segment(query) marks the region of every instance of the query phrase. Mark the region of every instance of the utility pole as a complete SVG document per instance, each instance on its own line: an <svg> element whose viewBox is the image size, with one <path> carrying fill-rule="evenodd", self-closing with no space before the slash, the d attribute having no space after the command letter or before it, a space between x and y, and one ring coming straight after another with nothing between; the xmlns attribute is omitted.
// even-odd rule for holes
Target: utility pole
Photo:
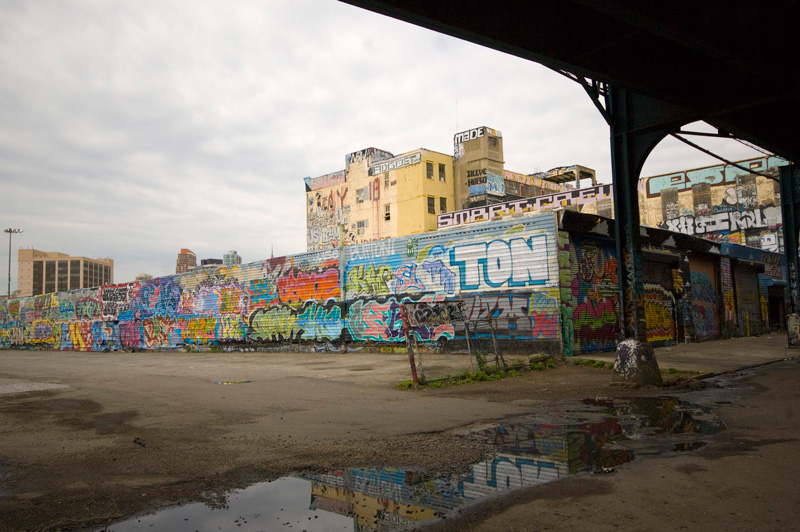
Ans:
<svg viewBox="0 0 800 532"><path fill-rule="evenodd" d="M10 300L10 294L11 272L11 240L12 234L18 234L23 232L21 229L7 228L3 231L9 234L9 248L8 271L8 289L7 296Z"/></svg>

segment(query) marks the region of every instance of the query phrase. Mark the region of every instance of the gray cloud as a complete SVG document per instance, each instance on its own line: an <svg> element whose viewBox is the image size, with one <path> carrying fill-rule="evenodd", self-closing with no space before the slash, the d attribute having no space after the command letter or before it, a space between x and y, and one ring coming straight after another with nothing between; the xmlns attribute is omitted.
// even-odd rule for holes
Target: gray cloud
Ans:
<svg viewBox="0 0 800 532"><path fill-rule="evenodd" d="M276 254L298 253L305 250L304 188L302 178L341 170L346 153L372 145L396 153L422 147L450 154L455 131L484 124L503 131L507 169L524 172L577 163L595 168L603 181L610 181L608 128L579 86L539 65L329 0L219 2L131 1L45 1L0 3L0 175L2 224L26 230L14 238L13 263L19 246L115 260L117 282L131 281L140 271L160 276L172 273L179 248L190 247L202 258L217 257L234 248L248 261L267 258L273 245ZM715 162L692 151L668 143L654 153L645 169L657 173ZM16 265L12 264L12 287L16 285ZM4 250L0 264L8 263Z"/></svg>

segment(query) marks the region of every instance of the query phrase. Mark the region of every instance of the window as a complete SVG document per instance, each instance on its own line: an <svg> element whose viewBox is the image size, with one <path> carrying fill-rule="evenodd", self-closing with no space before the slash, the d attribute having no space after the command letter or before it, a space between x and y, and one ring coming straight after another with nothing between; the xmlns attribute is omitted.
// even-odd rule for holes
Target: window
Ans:
<svg viewBox="0 0 800 532"><path fill-rule="evenodd" d="M57 261L57 278L56 291L64 291L68 290L68 283L69 261L65 260Z"/></svg>
<svg viewBox="0 0 800 532"><path fill-rule="evenodd" d="M433 197L427 197L427 201L428 213L435 214L435 198Z"/></svg>
<svg viewBox="0 0 800 532"><path fill-rule="evenodd" d="M739 179L740 191L737 195L740 196L739 203L744 205L745 209L752 209L758 206L758 196L756 180L756 176L752 174L743 176Z"/></svg>
<svg viewBox="0 0 800 532"><path fill-rule="evenodd" d="M496 148L498 144L498 140L497 137L490 136L488 139L489 146L493 148Z"/></svg>
<svg viewBox="0 0 800 532"><path fill-rule="evenodd" d="M438 166L439 170L439 179L442 183L446 181L446 171L445 164L440 163Z"/></svg>
<svg viewBox="0 0 800 532"><path fill-rule="evenodd" d="M362 220L357 222L357 234L360 235L364 235L366 226L366 220Z"/></svg>
<svg viewBox="0 0 800 532"><path fill-rule="evenodd" d="M662 206L662 219L665 221L675 219L680 217L680 209L678 197L678 190L673 188L662 190L661 194Z"/></svg>
<svg viewBox="0 0 800 532"><path fill-rule="evenodd" d="M70 260L70 283L69 288L72 290L80 288L80 260Z"/></svg>
<svg viewBox="0 0 800 532"><path fill-rule="evenodd" d="M391 218L390 208L390 204L385 204L384 207L384 219L388 222Z"/></svg>
<svg viewBox="0 0 800 532"><path fill-rule="evenodd" d="M384 173L384 187L387 188L390 186L390 179L388 171L387 173Z"/></svg>
<svg viewBox="0 0 800 532"><path fill-rule="evenodd" d="M695 216L707 215L711 214L711 191L709 183L697 183L692 186L693 198L693 207Z"/></svg>
<svg viewBox="0 0 800 532"><path fill-rule="evenodd" d="M426 174L428 179L433 179L433 163L431 162L426 162Z"/></svg>
<svg viewBox="0 0 800 532"><path fill-rule="evenodd" d="M597 201L597 205L598 215L604 217L609 218L613 218L613 207L611 199Z"/></svg>
<svg viewBox="0 0 800 532"><path fill-rule="evenodd" d="M447 202L445 197L440 197L440 212L442 213L446 213L447 211Z"/></svg>
<svg viewBox="0 0 800 532"><path fill-rule="evenodd" d="M56 261L51 260L45 262L45 285L44 292L45 294L54 293L56 290Z"/></svg>

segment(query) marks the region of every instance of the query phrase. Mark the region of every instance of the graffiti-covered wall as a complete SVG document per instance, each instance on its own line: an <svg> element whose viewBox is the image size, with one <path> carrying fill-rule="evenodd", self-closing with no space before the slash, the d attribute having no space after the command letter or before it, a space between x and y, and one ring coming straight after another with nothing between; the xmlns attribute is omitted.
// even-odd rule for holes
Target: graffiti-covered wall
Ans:
<svg viewBox="0 0 800 532"><path fill-rule="evenodd" d="M513 222L490 223L473 230L454 230L346 247L345 252L345 303L342 298L339 250L319 251L212 270L200 270L170 277L0 302L0 330L3 346L36 346L44 348L84 350L127 349L167 349L188 344L354 341L359 342L405 342L398 308L403 301L438 301L464 299L468 319L478 324L477 336L492 334L507 345L537 341L557 352L560 348L558 269L554 215L548 214ZM464 334L449 324L417 327L412 332L419 341L453 340Z"/></svg>
<svg viewBox="0 0 800 532"><path fill-rule="evenodd" d="M33 345L45 348L83 350L172 348L183 344L212 344L224 342L326 340L340 337L341 314L338 255L334 252L317 252L212 270L201 270L179 275L77 291L65 292L4 302L0 308L0 324L3 346Z"/></svg>
<svg viewBox="0 0 800 532"><path fill-rule="evenodd" d="M592 239L573 235L569 248L570 266L569 273L562 276L563 281L569 284L562 285L562 292L567 291L567 297L561 300L570 306L574 339L574 350L580 352L606 351L615 349L620 334L618 278L615 246L613 241L602 239Z"/></svg>
<svg viewBox="0 0 800 532"><path fill-rule="evenodd" d="M560 351L558 276L558 266L554 215L547 214L516 221L490 223L474 229L441 231L347 248L346 290L349 317L345 326L345 339L399 342L404 340L398 306L405 301L442 301L448 299L463 299L466 304L466 320L478 322L477 336L495 335L506 343L544 341ZM414 331L419 340L435 341L458 338L459 333L449 324Z"/></svg>

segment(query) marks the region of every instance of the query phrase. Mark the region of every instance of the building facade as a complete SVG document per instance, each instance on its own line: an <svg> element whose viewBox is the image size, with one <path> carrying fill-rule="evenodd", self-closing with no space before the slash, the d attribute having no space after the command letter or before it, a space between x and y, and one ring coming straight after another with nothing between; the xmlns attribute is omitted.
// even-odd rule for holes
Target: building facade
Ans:
<svg viewBox="0 0 800 532"><path fill-rule="evenodd" d="M190 250L186 248L182 248L179 253L177 258L176 265L176 274L185 273L193 269L197 266L197 261L196 254Z"/></svg>
<svg viewBox="0 0 800 532"><path fill-rule="evenodd" d="M26 297L84 288L89 288L113 283L114 262L111 258L92 259L85 257L74 257L60 252L46 252L33 249L19 249L18 254L18 297Z"/></svg>
<svg viewBox="0 0 800 532"><path fill-rule="evenodd" d="M437 226L436 214L453 207L453 181L452 156L420 148L397 156L375 148L368 148L346 155L346 169L312 179L306 177L307 250L311 251L338 247L341 242L348 245L377 241L397 236L435 230Z"/></svg>
<svg viewBox="0 0 800 532"><path fill-rule="evenodd" d="M649 177L639 180L640 219L642 224L717 241L734 243L775 252L783 252L783 228L781 211L780 188L778 177L779 167L788 164L784 159L774 156L766 156L737 162L738 167L730 164L723 164Z"/></svg>
<svg viewBox="0 0 800 532"><path fill-rule="evenodd" d="M504 169L502 133L494 129L483 126L455 134L453 156L421 148L395 156L389 152L375 148L367 148L347 155L345 169L318 177L305 179L307 228L307 250L312 251L371 242L432 231L440 227L437 216L467 207L476 207L572 189L568 182L589 177L594 181L594 170L577 166L555 169L551 172L526 175Z"/></svg>

